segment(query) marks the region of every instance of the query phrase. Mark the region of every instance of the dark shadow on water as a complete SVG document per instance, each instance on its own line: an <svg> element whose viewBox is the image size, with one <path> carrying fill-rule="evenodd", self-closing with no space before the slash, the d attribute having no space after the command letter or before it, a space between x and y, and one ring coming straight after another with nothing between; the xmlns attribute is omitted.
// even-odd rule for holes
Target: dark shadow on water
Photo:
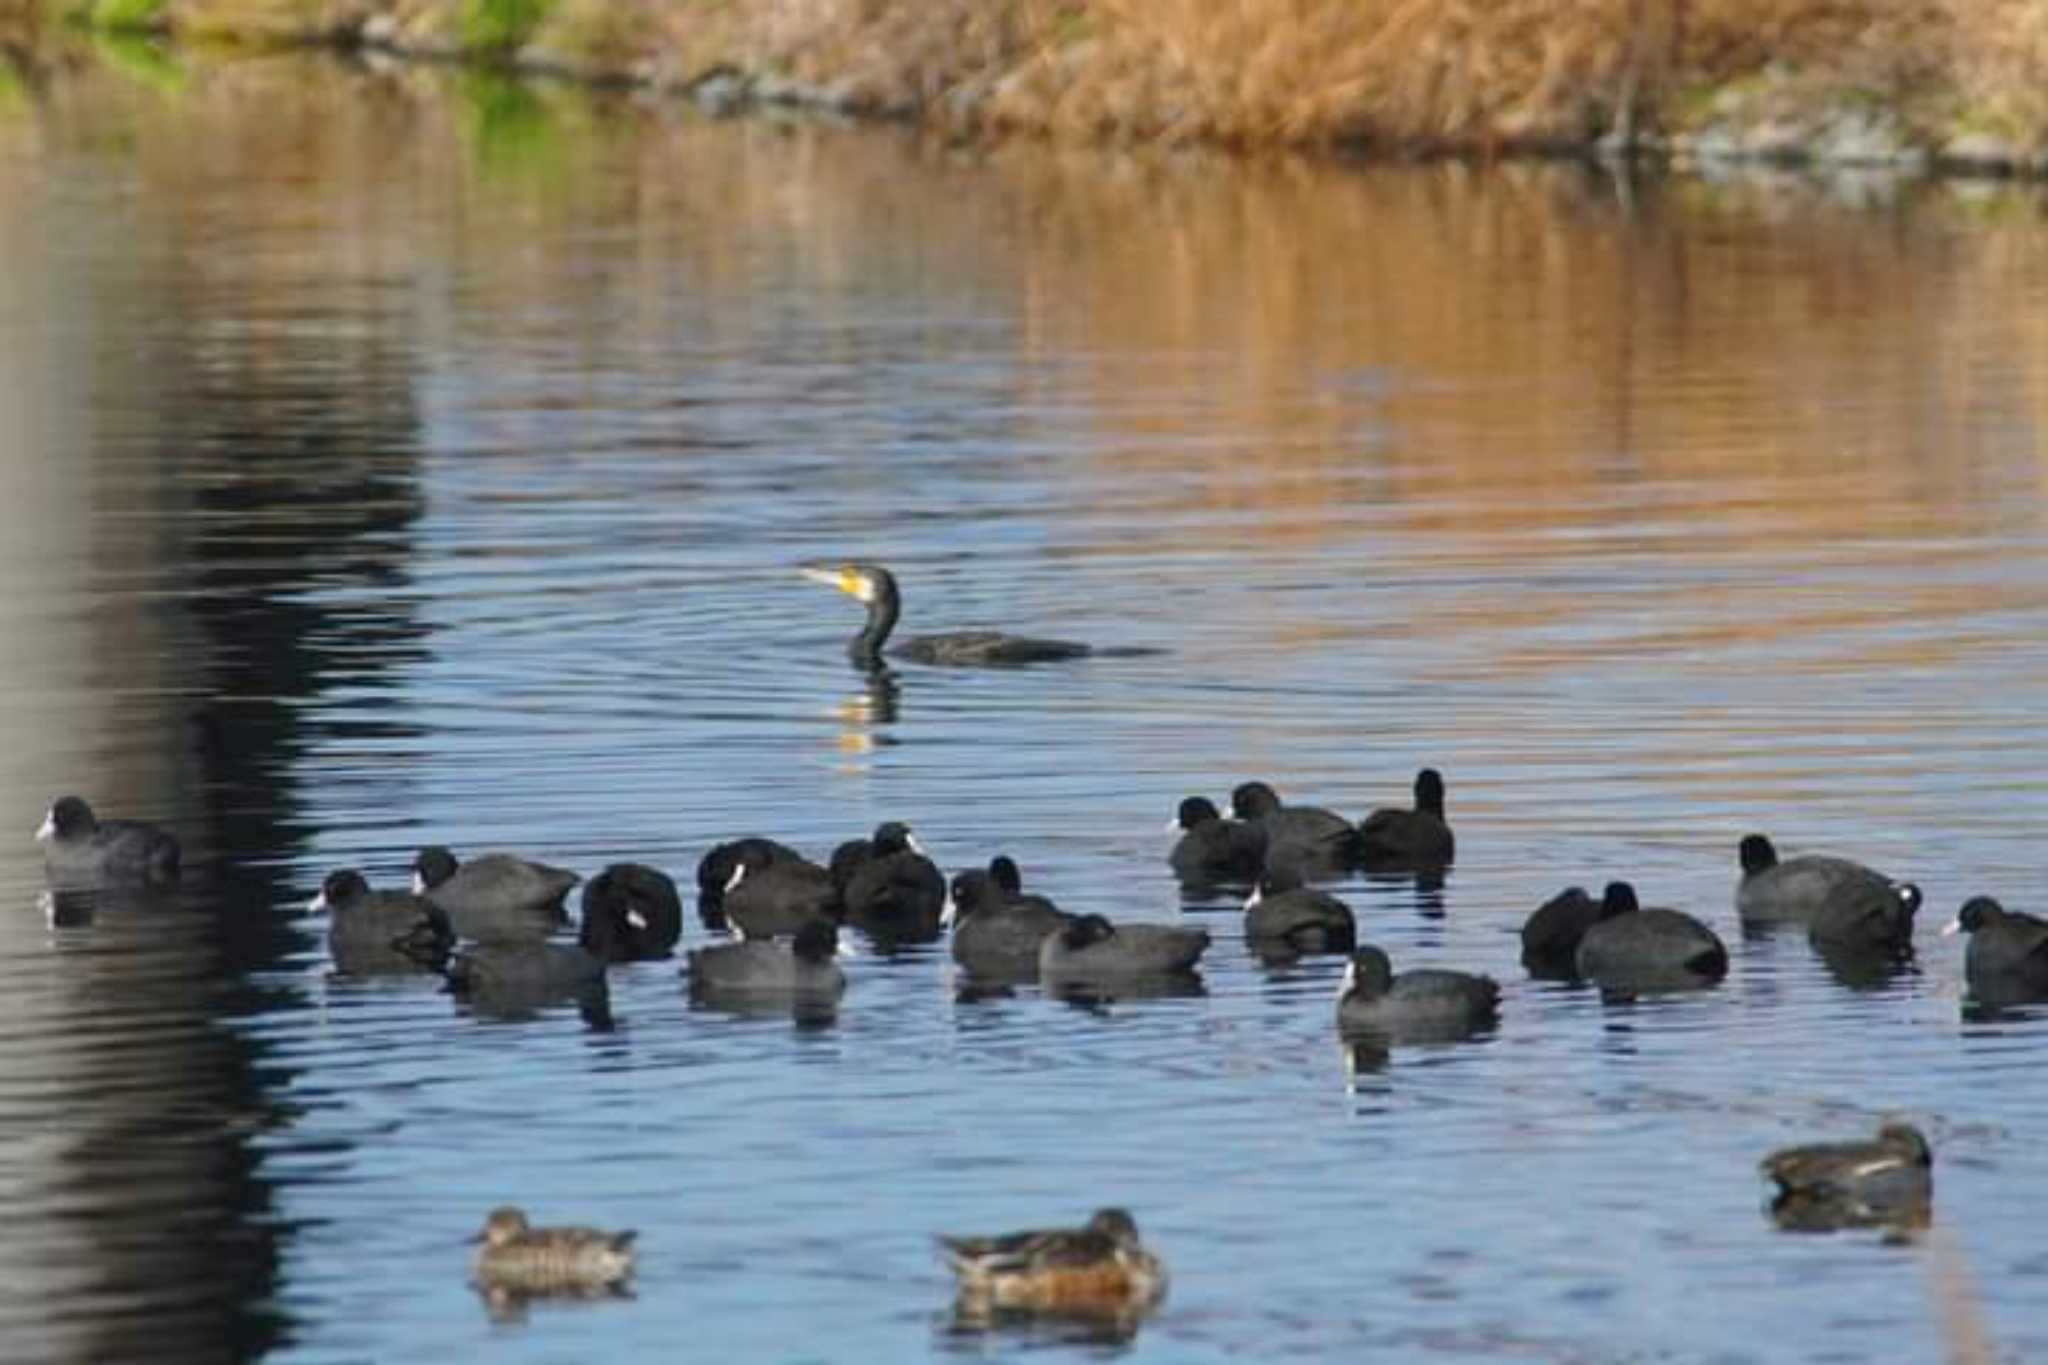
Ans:
<svg viewBox="0 0 2048 1365"><path fill-rule="evenodd" d="M1070 1352L1075 1348L1089 1348L1085 1354L1098 1359L1123 1354L1136 1338L1149 1312L1145 1311L1048 1313L995 1308L961 1299L934 1322L934 1347L948 1355L986 1355L997 1352L1048 1350Z"/></svg>

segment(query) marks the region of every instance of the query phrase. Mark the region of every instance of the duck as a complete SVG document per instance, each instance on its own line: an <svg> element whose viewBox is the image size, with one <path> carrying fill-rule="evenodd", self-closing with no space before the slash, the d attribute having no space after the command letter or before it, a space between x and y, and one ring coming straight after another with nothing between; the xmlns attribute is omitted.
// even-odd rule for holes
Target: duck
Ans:
<svg viewBox="0 0 2048 1365"><path fill-rule="evenodd" d="M521 1208L507 1205L493 1210L473 1242L480 1243L474 1262L475 1280L486 1290L515 1296L586 1295L611 1290L629 1278L635 1269L635 1229L612 1232L581 1226L533 1227Z"/></svg>
<svg viewBox="0 0 2048 1365"><path fill-rule="evenodd" d="M1708 984L1726 975L1729 960L1725 945L1708 926L1684 912L1662 907L1641 908L1632 884L1615 880L1604 889L1601 918L1585 930L1575 955L1576 975L1616 987L1646 986L1652 987Z"/></svg>
<svg viewBox="0 0 2048 1365"><path fill-rule="evenodd" d="M1996 898L1979 895L1966 900L1954 919L1940 931L1945 938L1962 932L1970 935L1965 957L1965 982L1971 997L2003 1004L2048 998L2048 921L2028 913L2006 910Z"/></svg>
<svg viewBox="0 0 2048 1365"><path fill-rule="evenodd" d="M1207 930L1152 924L1131 923L1113 924L1099 913L1074 917L1059 932L1047 935L1039 947L1039 977L1046 982L1098 983L1191 973L1211 942Z"/></svg>
<svg viewBox="0 0 2048 1365"><path fill-rule="evenodd" d="M1359 824L1357 834L1358 860L1369 870L1442 869L1454 862L1455 840L1444 814L1445 786L1439 770L1427 766L1419 771L1413 783L1414 801L1413 809L1385 808L1374 810Z"/></svg>
<svg viewBox="0 0 2048 1365"><path fill-rule="evenodd" d="M1175 822L1167 828L1183 831L1167 858L1182 885L1195 888L1256 882L1266 863L1268 833L1262 824L1223 816L1207 797L1191 796L1180 801Z"/></svg>
<svg viewBox="0 0 2048 1365"><path fill-rule="evenodd" d="M994 869L968 869L953 877L942 919L952 927L951 953L956 963L974 976L989 981L1012 983L1037 979L1041 947L1047 935L1063 930L1073 919L1044 898L1010 892Z"/></svg>
<svg viewBox="0 0 2048 1365"><path fill-rule="evenodd" d="M1351 956L1338 997L1337 1022L1343 1035L1380 1035L1399 1041L1453 1040L1490 1027L1497 1022L1500 988L1491 977L1449 969L1421 968L1396 974L1385 950L1370 944L1359 947Z"/></svg>
<svg viewBox="0 0 2048 1365"><path fill-rule="evenodd" d="M1305 886L1297 869L1283 866L1268 869L1245 904L1244 931L1248 943L1263 956L1282 959L1317 953L1351 953L1356 947L1356 920L1350 908L1336 896Z"/></svg>
<svg viewBox="0 0 2048 1365"><path fill-rule="evenodd" d="M582 926L579 940L587 951L609 963L668 958L682 934L682 906L675 882L660 870L634 862L611 863L584 885L581 902Z"/></svg>
<svg viewBox="0 0 2048 1365"><path fill-rule="evenodd" d="M848 644L848 654L856 667L871 671L882 669L883 655L926 665L953 666L1013 666L1082 658L1094 652L1089 645L1069 641L1022 636L982 629L910 637L884 648L901 614L901 594L894 573L878 564L846 561L829 567L805 566L799 571L804 578L836 589L860 601L867 609L866 622Z"/></svg>
<svg viewBox="0 0 2048 1365"><path fill-rule="evenodd" d="M838 920L842 914L840 889L828 869L800 856L768 856L762 849L743 848L724 887L721 907L728 928L743 938L788 937L814 919Z"/></svg>
<svg viewBox="0 0 2048 1365"><path fill-rule="evenodd" d="M1161 1259L1142 1245L1134 1219L1124 1208L1098 1209L1083 1227L1034 1230L995 1236L941 1236L937 1239L944 1257L957 1275L961 1299L985 1308L1043 1313L1119 1314L1147 1309L1164 1297L1169 1277Z"/></svg>
<svg viewBox="0 0 2048 1365"><path fill-rule="evenodd" d="M728 927L723 912L723 890L741 861L751 859L756 870L768 863L784 859L807 861L801 853L787 845L766 836L744 836L712 846L701 858L696 869L700 920L706 928L720 932Z"/></svg>
<svg viewBox="0 0 2048 1365"><path fill-rule="evenodd" d="M1798 1230L1828 1230L1844 1227L1894 1225L1912 1227L1926 1223L1931 1201L1932 1148L1922 1132L1912 1124L1894 1120L1882 1123L1874 1139L1813 1144L1785 1148L1764 1158L1759 1169L1777 1187L1771 1213L1780 1225Z"/></svg>
<svg viewBox="0 0 2048 1365"><path fill-rule="evenodd" d="M1357 830L1341 816L1321 807L1284 804L1275 789L1264 781L1243 782L1232 791L1231 812L1237 820L1260 825L1267 837L1264 867L1290 866L1306 878L1320 879L1342 874L1357 862Z"/></svg>
<svg viewBox="0 0 2048 1365"><path fill-rule="evenodd" d="M746 939L690 951L685 969L693 996L744 995L797 996L835 1001L846 990L846 977L835 960L839 953L839 927L821 918L804 925L788 940Z"/></svg>
<svg viewBox="0 0 2048 1365"><path fill-rule="evenodd" d="M52 802L34 836L43 848L46 873L52 882L67 886L161 886L176 882L180 876L181 848L176 838L155 825L137 820L100 820L85 799L69 794Z"/></svg>
<svg viewBox="0 0 2048 1365"><path fill-rule="evenodd" d="M413 862L413 891L447 910L461 936L479 941L544 937L565 921L560 902L580 879L578 874L504 853L487 853L462 863L444 846L428 846L420 849Z"/></svg>
<svg viewBox="0 0 2048 1365"><path fill-rule="evenodd" d="M1592 898L1583 887L1574 885L1555 895L1529 916L1521 930L1523 964L1533 977L1557 980L1576 979L1576 951L1586 931L1602 916L1602 903Z"/></svg>
<svg viewBox="0 0 2048 1365"><path fill-rule="evenodd" d="M926 857L907 825L892 821L879 825L862 853L841 858L848 845L835 854L832 874L839 882L844 919L878 938L893 944L933 942L939 937L947 884L936 865Z"/></svg>

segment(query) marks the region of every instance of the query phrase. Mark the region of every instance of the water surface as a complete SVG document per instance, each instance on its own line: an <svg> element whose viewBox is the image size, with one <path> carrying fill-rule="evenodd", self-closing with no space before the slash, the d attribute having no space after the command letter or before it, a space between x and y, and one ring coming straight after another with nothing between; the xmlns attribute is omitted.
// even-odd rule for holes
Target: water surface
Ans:
<svg viewBox="0 0 2048 1365"><path fill-rule="evenodd" d="M1 1320L13 1358L560 1359L694 1350L712 1359L898 1360L933 1355L1728 1361L1933 1359L1974 1326L2012 1360L2040 1354L2041 1018L1963 1019L1960 944L1933 931L1969 893L2033 903L2048 747L2047 231L2024 191L1630 183L1574 169L1379 168L940 146L897 131L735 120L446 74L269 61L209 66L128 56L26 88L0 115L0 467L5 482L6 803L24 836L0 847ZM341 864L396 884L419 843L518 849L586 872L631 857L689 876L711 842L760 831L821 853L887 818L908 819L949 869L1007 850L1065 908L1209 927L1202 994L1085 1005L1038 993L965 1002L944 947L864 959L829 1026L692 1009L672 962L615 971L608 1028L566 1008L507 1022L456 1005L430 978L339 978L304 900ZM1461 858L1442 888L1357 880L1338 887L1397 963L1484 969L1506 986L1503 1025L1483 1041L1357 1058L1332 1032L1338 960L1260 967L1228 901L1184 906L1163 865L1174 803L1252 776L1354 816L1401 799L1424 762L1446 771ZM955 1332L931 1235L1073 1220L1124 1203L1174 1270L1166 1306L1129 1338ZM1742 941L1731 910L1735 841L1746 831L1866 859L1927 889L1916 970L1845 984L1794 935ZM1736 952L1718 990L1630 1004L1524 977L1513 930L1555 889L1619 876L1714 923ZM1774 1231L1754 1163L1783 1142L1859 1134L1898 1112L1938 1146L1934 1235L1920 1244ZM904 669L880 688L847 667L858 608L795 577L798 563L847 554L896 567L911 629L995 624L1162 652L1015 671ZM495 1321L466 1283L467 1236L508 1199L543 1217L642 1228L637 1296ZM63 790L178 829L193 872L176 900L50 915L28 829Z"/></svg>

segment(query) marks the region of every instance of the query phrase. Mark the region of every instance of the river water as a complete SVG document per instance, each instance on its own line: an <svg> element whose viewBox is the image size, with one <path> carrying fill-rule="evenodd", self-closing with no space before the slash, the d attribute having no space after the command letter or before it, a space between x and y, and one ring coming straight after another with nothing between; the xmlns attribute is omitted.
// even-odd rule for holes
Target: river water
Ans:
<svg viewBox="0 0 2048 1365"><path fill-rule="evenodd" d="M2048 1352L2040 1192L2048 1187L2048 1024L2031 1013L1965 1018L1959 943L1934 931L1970 893L2037 910L2048 803L2048 225L2027 189L1785 179L1631 183L1577 167L1394 167L945 145L898 130L745 119L428 70L366 71L288 58L208 65L128 47L0 90L0 641L8 690L0 876L0 1322L10 1360L865 1360L953 1356L1731 1362L2027 1359ZM514 849L588 873L623 858L690 873L713 841L768 832L816 854L887 819L907 819L949 870L1007 851L1065 908L1207 926L1202 993L1081 1005L1037 992L963 1000L944 946L850 961L851 990L829 1023L693 1009L672 961L614 970L609 1021L565 1007L506 1021L459 1006L429 977L341 978L304 903L338 865L396 885L418 844ZM1338 884L1395 963L1486 970L1505 986L1502 1025L1480 1041L1354 1057L1333 1032L1340 958L1262 968L1228 900L1184 907L1164 863L1175 802L1254 776L1353 816L1400 801L1423 763L1446 772L1460 859L1446 881ZM1132 1331L966 1329L930 1237L1072 1221L1125 1204L1174 1273L1166 1304ZM1615 876L1718 927L1736 960L1719 989L1629 1003L1525 977L1514 930L1554 890ZM1914 970L1844 982L1795 935L1742 940L1732 910L1737 838L1858 856L1926 889ZM1862 1134L1893 1113L1923 1125L1937 1147L1934 1226L1920 1239L1777 1231L1755 1163L1779 1144ZM847 665L857 606L796 577L799 563L851 554L896 568L911 629L992 624L1159 651L1008 672L904 668L882 689ZM635 1295L494 1316L467 1282L467 1238L505 1201L541 1218L641 1229ZM51 916L31 827L61 791L176 829L191 869L176 898Z"/></svg>

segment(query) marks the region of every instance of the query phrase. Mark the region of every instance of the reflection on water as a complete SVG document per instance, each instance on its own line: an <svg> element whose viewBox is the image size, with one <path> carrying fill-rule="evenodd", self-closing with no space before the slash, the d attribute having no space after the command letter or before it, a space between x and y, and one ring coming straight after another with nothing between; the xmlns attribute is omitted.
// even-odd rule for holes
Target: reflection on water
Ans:
<svg viewBox="0 0 2048 1365"><path fill-rule="evenodd" d="M741 121L470 76L266 60L208 67L155 52L29 83L1 106L0 433L7 788L22 831L60 790L178 830L193 872L168 902L46 900L32 843L0 848L0 1120L21 1139L0 1153L0 1322L14 1358L471 1358L654 1354L684 1335L720 1359L775 1358L826 1340L849 1359L1017 1350L1189 1360L1357 1355L1724 1359L1769 1342L1842 1359L1934 1358L1944 1326L1919 1249L1774 1235L1757 1214L1758 1155L1912 1113L1935 1137L1943 1228L1975 1267L1990 1335L2016 1356L2042 1352L2033 1221L2005 1191L2042 1181L2039 1010L1963 1018L1960 946L1923 932L1914 964L1840 962L1791 935L1735 934L1736 839L1749 831L1899 869L1942 906L2037 885L2048 626L2048 241L2032 202L1915 185L1851 205L1781 182L1627 184L1577 169L1384 168L931 144L900 131ZM1068 999L1033 986L966 996L942 943L858 959L831 1015L695 1008L671 961L614 968L605 1001L479 1009L429 975L339 977L304 903L332 867L398 880L420 843L515 849L584 871L631 858L684 875L714 841L764 832L816 855L891 818L912 821L949 871L1010 851L1067 911L1200 923L1215 935L1197 983ZM1352 1049L1334 1031L1340 958L1266 969L1242 941L1237 897L1182 906L1157 825L1179 795L1257 778L1357 818L1428 763L1450 775L1460 863L1444 876L1355 878L1334 887L1398 962L1489 972L1506 988L1499 1029L1474 1041ZM927 1237L940 1227L1043 1225L1109 1202L1131 1206L1174 1271L1174 1295L1141 1330L1102 1337L1046 1323L962 1332ZM1515 930L1558 886L1630 878L1710 922L1735 946L1715 988L1622 999L1527 979ZM545 1218L641 1228L639 1294L494 1324L470 1297L463 1237L512 1196ZM890 564L905 584L905 632L989 625L1159 651L1019 670L846 671L847 612L790 571L852 554Z"/></svg>

